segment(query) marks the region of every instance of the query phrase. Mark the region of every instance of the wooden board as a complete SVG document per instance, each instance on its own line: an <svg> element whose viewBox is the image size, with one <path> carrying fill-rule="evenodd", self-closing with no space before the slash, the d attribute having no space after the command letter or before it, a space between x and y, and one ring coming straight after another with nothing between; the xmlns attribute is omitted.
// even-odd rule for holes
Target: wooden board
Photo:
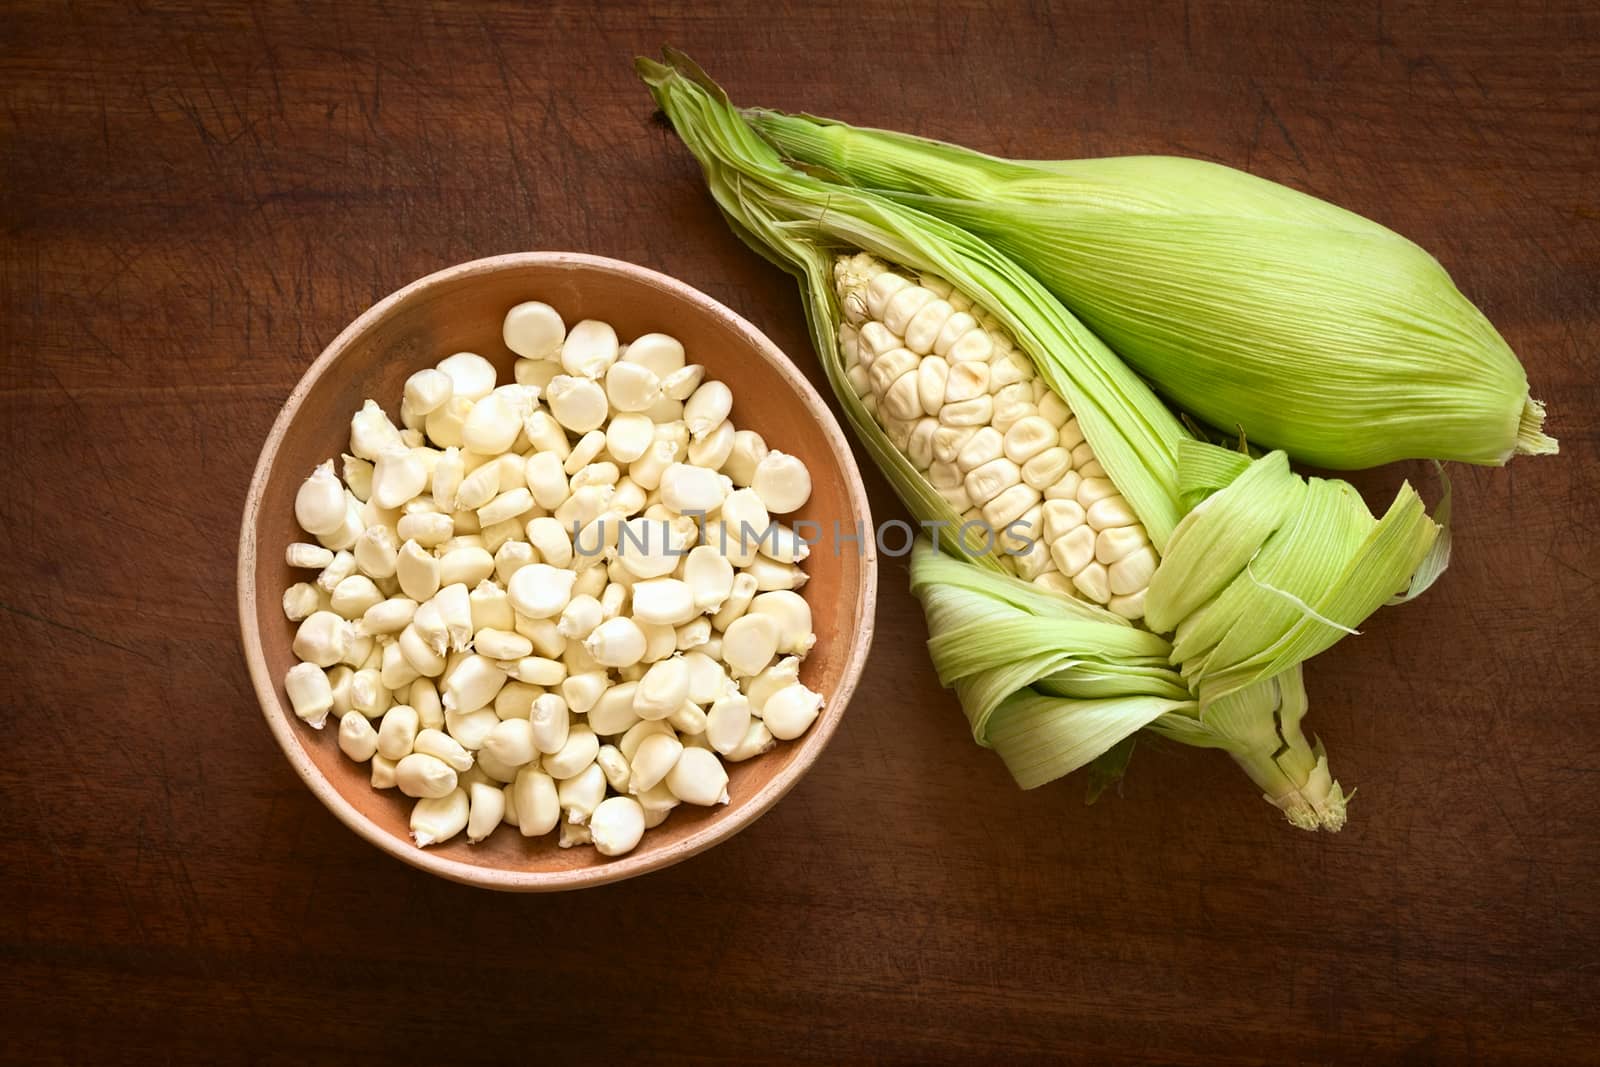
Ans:
<svg viewBox="0 0 1600 1067"><path fill-rule="evenodd" d="M0 641L7 739L0 783L9 830L0 893L0 999L8 1019L5 1057L23 1061L608 1058L1150 1062L1594 1062L1600 946L1600 743L1597 738L1600 344L1600 23L1588 5L1168 5L736 5L716 16L693 5L117 4L12 2L0 23L0 445ZM440 266L507 250L572 249L629 259L683 278L753 319L820 381L791 282L726 231L680 143L652 114L629 61L669 41L689 51L744 101L815 111L1037 158L1172 151L1230 163L1319 194L1390 224L1433 250L1521 353L1564 453L1500 470L1454 469L1457 561L1425 599L1381 615L1308 668L1313 727L1356 797L1342 835L1307 837L1281 823L1221 755L1143 744L1122 794L1085 809L1081 780L1018 793L935 682L902 561L883 560L877 642L864 686L820 766L758 826L683 867L584 893L528 900L450 885L391 860L342 827L297 780L260 721L237 645L232 579L240 509L257 450L294 380L344 325L378 297ZM1407 476L1435 495L1432 468L1415 463L1357 478L1376 501ZM900 513L880 476L868 471L877 514Z"/></svg>

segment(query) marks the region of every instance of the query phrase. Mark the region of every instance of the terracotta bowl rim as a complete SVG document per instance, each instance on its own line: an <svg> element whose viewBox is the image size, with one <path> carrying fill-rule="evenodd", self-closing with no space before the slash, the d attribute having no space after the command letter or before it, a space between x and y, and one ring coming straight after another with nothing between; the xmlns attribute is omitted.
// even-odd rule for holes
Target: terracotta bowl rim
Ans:
<svg viewBox="0 0 1600 1067"><path fill-rule="evenodd" d="M241 637L251 681L267 724L284 755L316 797L351 830L403 862L454 882L505 891L538 892L582 888L620 881L681 862L736 834L772 808L810 769L835 732L862 673L873 639L876 596L877 553L870 537L863 547L860 588L856 592L857 620L840 680L816 723L797 743L800 751L750 801L696 829L690 836L664 849L639 851L592 867L550 872L487 867L460 862L421 848L382 829L349 801L311 761L297 735L298 720L280 699L276 680L269 675L257 620L256 535L261 499L282 442L306 396L317 387L355 340L413 294L441 284L527 266L568 266L626 276L724 320L797 391L844 471L846 494L867 530L874 529L858 465L841 428L821 396L781 350L748 320L698 289L663 273L621 260L578 252L535 251L496 255L457 264L426 275L379 300L350 323L305 371L284 403L261 449L246 499L238 548L237 595Z"/></svg>

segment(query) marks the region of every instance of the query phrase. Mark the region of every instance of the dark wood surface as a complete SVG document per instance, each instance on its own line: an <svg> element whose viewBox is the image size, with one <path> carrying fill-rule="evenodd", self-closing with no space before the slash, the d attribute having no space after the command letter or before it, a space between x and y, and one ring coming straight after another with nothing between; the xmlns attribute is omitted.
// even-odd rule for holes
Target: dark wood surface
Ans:
<svg viewBox="0 0 1600 1067"><path fill-rule="evenodd" d="M1160 1062L1594 1062L1600 984L1600 789L1597 414L1600 409L1600 20L1581 3L1104 5L760 4L715 15L697 5L411 5L357 1L337 5L15 3L0 16L0 442L0 614L6 842L0 867L0 1056L14 1061L711 1059ZM293 381L342 326L379 296L442 265L521 248L575 249L630 259L683 277L752 318L814 374L793 285L732 238L630 69L631 56L672 41L702 61L740 99L878 123L1029 157L1177 151L1230 163L1322 195L1394 226L1434 251L1520 352L1564 452L1501 470L1455 469L1457 560L1422 601L1384 613L1308 668L1314 718L1342 782L1360 789L1342 835L1304 836L1280 823L1223 756L1143 744L1121 795L1086 809L1081 780L1019 793L935 683L902 564L886 560L871 674L817 769L763 822L702 858L635 882L553 898L505 897L442 883L379 854L335 821L294 777L258 717L237 644L232 575L240 508L257 449ZM1420 463L1356 478L1377 499L1406 475L1437 491ZM879 474L867 471L880 516L899 514Z"/></svg>

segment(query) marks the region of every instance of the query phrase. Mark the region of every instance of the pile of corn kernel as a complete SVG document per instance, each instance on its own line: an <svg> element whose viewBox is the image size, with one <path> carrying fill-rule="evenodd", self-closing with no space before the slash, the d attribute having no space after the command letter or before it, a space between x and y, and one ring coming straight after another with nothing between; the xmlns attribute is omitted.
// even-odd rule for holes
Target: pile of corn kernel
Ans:
<svg viewBox="0 0 1600 1067"><path fill-rule="evenodd" d="M626 854L680 803L707 806L728 803L726 761L744 761L803 734L818 716L824 698L798 681L799 665L815 642L810 608L800 594L807 541L771 517L800 510L812 492L806 466L729 421L733 396L667 334L648 333L623 346L610 324L586 319L571 327L547 304L527 301L504 319L503 341L517 355L514 384L497 384L494 365L475 353L459 352L406 380L398 428L370 398L351 420L349 453L319 466L297 491L296 521L315 541L288 545L288 565L320 572L284 592L283 607L298 627L284 687L297 716L315 728L338 716L338 745L351 760L370 762L372 786L415 798L409 825L419 847L465 835L477 843L505 822L530 838L558 831L561 847L590 843L606 857Z"/></svg>

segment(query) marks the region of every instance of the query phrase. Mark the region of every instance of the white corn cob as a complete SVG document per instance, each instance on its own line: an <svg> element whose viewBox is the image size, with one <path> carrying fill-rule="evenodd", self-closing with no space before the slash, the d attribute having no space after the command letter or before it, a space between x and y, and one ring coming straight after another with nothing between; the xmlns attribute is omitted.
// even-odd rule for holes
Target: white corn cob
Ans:
<svg viewBox="0 0 1600 1067"><path fill-rule="evenodd" d="M839 257L834 268L835 287L845 318L837 334L850 385L893 443L964 520L985 522L996 536L997 556L1010 571L1041 586L1102 605L1130 620L1143 617L1146 588L1159 560L1142 525L1096 459L1068 406L1052 392L997 320L943 280L926 274L915 282L868 253ZM1032 541L1032 549L1012 556L999 547L1019 548Z"/></svg>

